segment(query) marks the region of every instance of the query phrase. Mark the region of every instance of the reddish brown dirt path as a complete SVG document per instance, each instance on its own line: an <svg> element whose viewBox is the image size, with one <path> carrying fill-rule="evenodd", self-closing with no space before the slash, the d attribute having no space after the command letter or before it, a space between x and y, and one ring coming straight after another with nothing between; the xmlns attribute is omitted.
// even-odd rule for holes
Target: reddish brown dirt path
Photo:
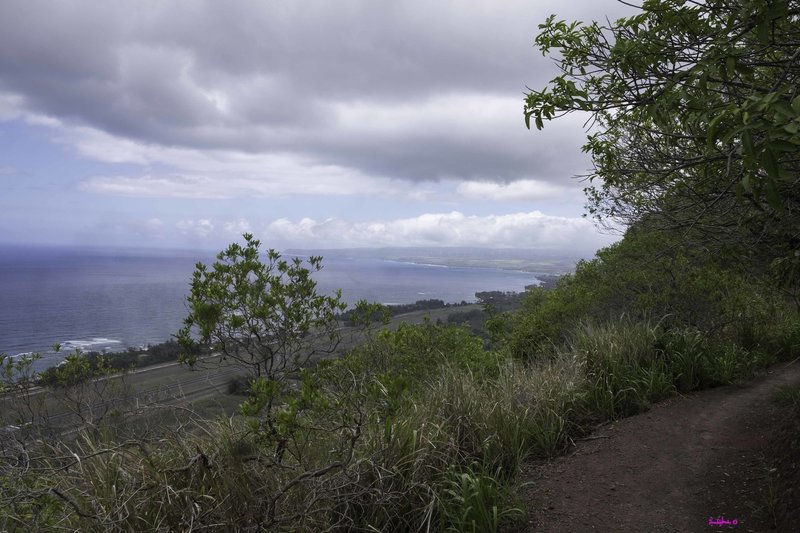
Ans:
<svg viewBox="0 0 800 533"><path fill-rule="evenodd" d="M763 511L770 477L767 471L770 463L764 454L786 411L773 400L778 386L786 384L800 384L800 362L774 365L763 375L747 383L714 389L671 399L654 407L648 412L601 427L587 439L578 441L570 454L545 463L527 465L522 477L527 484L524 500L530 504L528 531L625 531L680 532L729 530L743 531L768 531L774 526L770 516ZM710 517L737 520L737 526L708 525Z"/></svg>

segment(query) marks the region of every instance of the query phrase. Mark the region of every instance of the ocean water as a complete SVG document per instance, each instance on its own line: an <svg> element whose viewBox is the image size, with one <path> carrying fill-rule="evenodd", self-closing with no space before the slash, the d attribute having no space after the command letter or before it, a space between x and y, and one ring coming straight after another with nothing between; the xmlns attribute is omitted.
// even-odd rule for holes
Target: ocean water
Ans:
<svg viewBox="0 0 800 533"><path fill-rule="evenodd" d="M61 343L62 351L74 349L114 351L168 340L180 327L187 312L184 301L196 261L213 262L213 255L181 253L144 254L120 251L90 251L59 248L28 248L0 246L0 352L13 355L28 352L42 352L43 363L54 364L62 357L50 351L54 343ZM495 269L444 267L372 259L335 257L323 260L323 270L315 274L319 291L327 294L342 288L343 299L351 305L360 299L390 304L412 303L422 299L441 299L447 302L475 301L475 292L487 290L522 291L525 286L536 282L534 274Z"/></svg>

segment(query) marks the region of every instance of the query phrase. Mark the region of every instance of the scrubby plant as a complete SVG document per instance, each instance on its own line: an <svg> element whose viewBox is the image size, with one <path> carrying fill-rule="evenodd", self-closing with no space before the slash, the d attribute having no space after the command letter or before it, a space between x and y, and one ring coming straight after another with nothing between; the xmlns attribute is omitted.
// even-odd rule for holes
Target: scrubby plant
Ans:
<svg viewBox="0 0 800 533"><path fill-rule="evenodd" d="M224 358L235 361L249 370L254 377L270 380L281 380L302 368L315 356L332 352L339 343L336 313L345 309L340 292L327 296L319 294L311 274L322 269L322 257L316 256L309 257L307 269L298 257L289 262L271 248L262 259L260 241L245 233L245 246L235 243L219 254L210 269L201 262L196 265L187 302L190 312L177 336L179 342L186 348L181 360L191 366L198 364L197 343L209 345Z"/></svg>
<svg viewBox="0 0 800 533"><path fill-rule="evenodd" d="M10 504L0 511L0 528L107 530L248 530L491 531L514 527L523 515L514 497L519 467L528 457L547 457L561 452L600 421L636 413L670 394L727 383L748 375L769 362L772 351L784 358L797 354L800 322L768 292L756 297L742 281L721 289L719 264L696 276L687 269L677 279L686 286L668 286L671 273L616 271L629 257L619 245L562 279L554 290L531 290L521 311L493 317L503 343L500 349L487 349L483 340L461 326L426 323L376 331L368 327L360 344L339 358L303 366L289 356L281 372L266 371L265 360L238 353L255 370L234 388L247 385L247 397L234 417L207 421L190 413L175 418L170 431L154 432L128 440L125 433L80 428L69 438L36 443L9 433L0 464L0 496ZM82 359L69 359L62 369L64 387L71 388L97 382ZM259 282L242 264L257 261L250 246L229 253L242 284ZM208 302L195 306L193 313L241 325L241 315ZM351 316L369 326L381 317L381 308L362 302ZM248 329L250 337L216 339L228 347L239 342L251 349L255 332ZM7 393L24 383L35 384L35 377L4 381ZM4 361L6 373L25 369L18 362ZM196 276L204 290L212 290L201 270ZM238 289L243 296L259 288L241 285ZM694 301L685 301L692 291L706 291ZM314 289L305 274L297 273L301 282ZM325 328L308 331L301 344ZM226 267L217 281L234 272Z"/></svg>
<svg viewBox="0 0 800 533"><path fill-rule="evenodd" d="M565 342L580 322L589 319L597 323L615 319L623 314L633 321L656 319L667 329L685 327L695 328L706 335L747 346L762 336L762 329L788 310L784 295L759 272L749 272L740 261L721 255L711 255L709 251L690 247L677 237L649 231L645 225L629 228L623 240L598 252L595 259L579 262L573 275L562 277L554 290L530 290L524 301L522 312L509 316L503 336L512 354L523 359L534 358L541 354L551 353L550 347Z"/></svg>
<svg viewBox="0 0 800 533"><path fill-rule="evenodd" d="M625 317L598 327L587 322L576 330L568 347L583 361L586 380L588 410L611 418L635 413L644 410L652 403L670 395L675 389L665 361L665 354L659 343L660 325L647 322L633 322Z"/></svg>
<svg viewBox="0 0 800 533"><path fill-rule="evenodd" d="M475 533L495 533L505 521L514 520L524 515L524 511L518 507L509 506L509 502L512 498L506 485L493 476L484 474L479 469L463 472L455 471L444 482L444 489L440 497L443 501L444 512L448 531Z"/></svg>
<svg viewBox="0 0 800 533"><path fill-rule="evenodd" d="M322 365L326 372L339 372L345 370L361 375L371 376L375 378L376 393L383 394L394 402L402 400L404 393L424 385L427 379L435 379L441 367L451 365L481 373L496 372L498 353L484 350L482 339L461 326L436 324L426 320L420 325L401 323L396 330L384 329L350 352L347 357Z"/></svg>

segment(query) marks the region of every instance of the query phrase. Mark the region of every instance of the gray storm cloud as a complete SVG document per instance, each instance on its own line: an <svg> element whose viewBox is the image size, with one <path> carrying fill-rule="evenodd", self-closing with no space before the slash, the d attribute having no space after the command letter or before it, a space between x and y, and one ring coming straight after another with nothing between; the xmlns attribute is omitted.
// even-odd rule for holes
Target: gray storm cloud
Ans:
<svg viewBox="0 0 800 533"><path fill-rule="evenodd" d="M528 179L563 183L566 177L584 171L588 163L577 155L583 137L579 122L552 128L543 136L525 131L520 110L525 86L540 87L553 75L553 68L532 46L537 24L553 11L567 18L596 19L627 9L616 2L494 1L452 2L411 1L281 2L245 1L105 2L8 0L0 3L0 94L25 112L52 117L64 124L94 129L121 140L156 146L262 154L292 154L314 165L334 165L364 175L413 181L446 179L506 182Z"/></svg>

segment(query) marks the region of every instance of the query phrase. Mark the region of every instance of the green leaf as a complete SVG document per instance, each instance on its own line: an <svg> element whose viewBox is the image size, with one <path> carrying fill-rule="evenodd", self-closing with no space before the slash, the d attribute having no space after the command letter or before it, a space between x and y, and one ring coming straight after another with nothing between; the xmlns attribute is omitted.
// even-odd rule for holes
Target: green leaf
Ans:
<svg viewBox="0 0 800 533"><path fill-rule="evenodd" d="M779 101L773 105L773 108L777 114L782 116L790 120L796 118L797 113L793 110L791 106L785 102Z"/></svg>
<svg viewBox="0 0 800 533"><path fill-rule="evenodd" d="M770 183L778 179L780 175L779 169L773 153L770 148L766 148L763 153L762 160L763 165L765 170L770 178Z"/></svg>
<svg viewBox="0 0 800 533"><path fill-rule="evenodd" d="M776 185L776 180L770 178L766 180L766 185L767 199L769 204L772 208L782 212L783 204L781 198Z"/></svg>
<svg viewBox="0 0 800 533"><path fill-rule="evenodd" d="M754 149L753 145L752 138L748 130L744 130L742 133L742 141L743 155L752 157L754 154Z"/></svg>
<svg viewBox="0 0 800 533"><path fill-rule="evenodd" d="M736 69L736 58L732 56L728 56L725 63L726 69L726 75L733 75Z"/></svg>
<svg viewBox="0 0 800 533"><path fill-rule="evenodd" d="M711 148L716 140L716 131L717 127L720 123L725 117L725 113L721 112L713 118L709 124L706 139L707 147Z"/></svg>
<svg viewBox="0 0 800 533"><path fill-rule="evenodd" d="M800 95L798 96L797 96L792 100L791 105L792 108L795 113L800 114Z"/></svg>
<svg viewBox="0 0 800 533"><path fill-rule="evenodd" d="M748 173L746 173L740 182L741 185L744 191L749 192L750 192L751 188L751 175Z"/></svg>

